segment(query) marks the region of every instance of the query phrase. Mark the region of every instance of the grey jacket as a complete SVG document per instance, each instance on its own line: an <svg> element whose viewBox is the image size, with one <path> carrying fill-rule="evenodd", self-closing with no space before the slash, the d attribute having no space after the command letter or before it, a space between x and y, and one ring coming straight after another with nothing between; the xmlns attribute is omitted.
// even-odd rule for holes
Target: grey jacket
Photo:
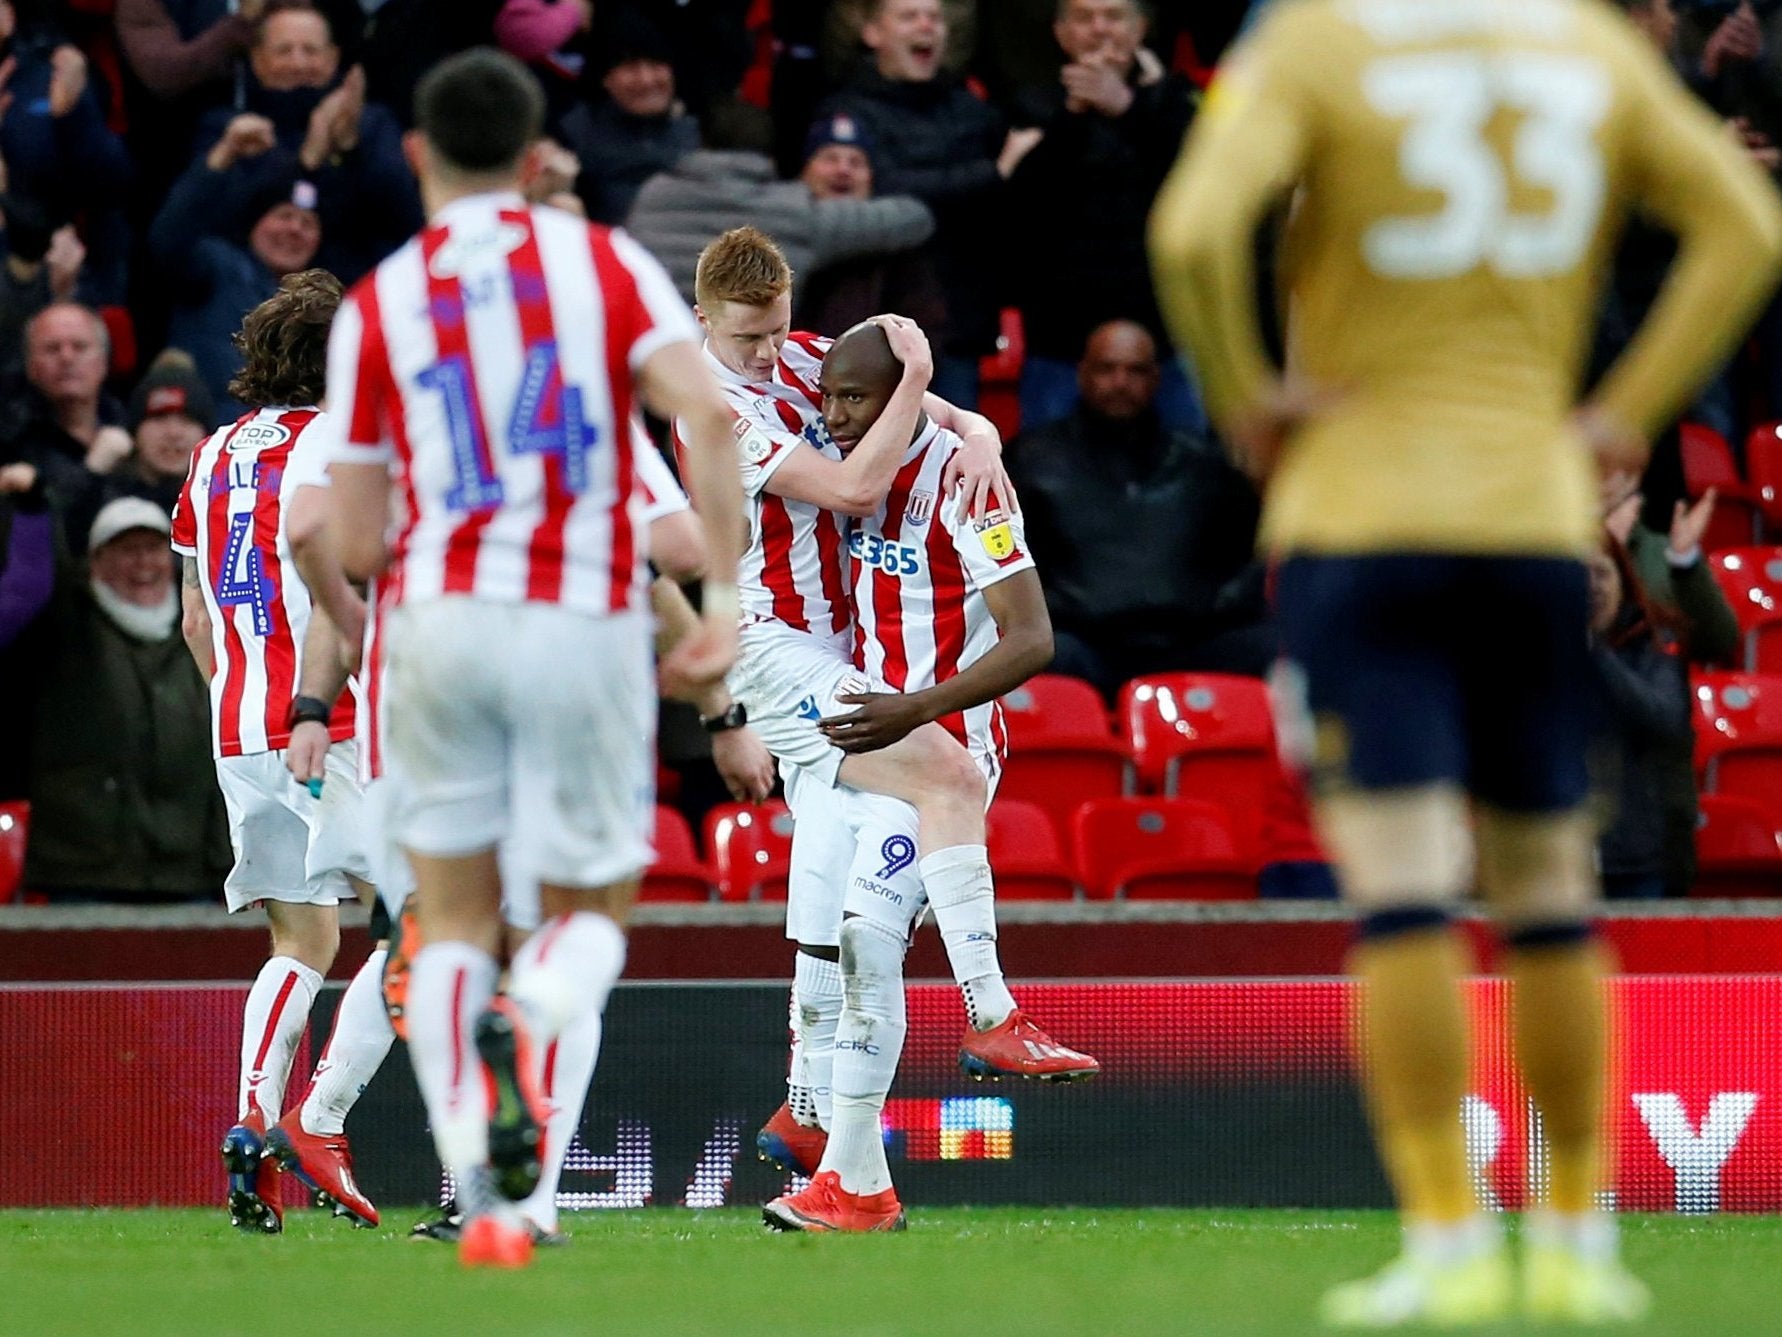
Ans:
<svg viewBox="0 0 1782 1337"><path fill-rule="evenodd" d="M929 208L912 197L816 200L800 180L778 181L768 156L742 150L699 150L685 156L671 169L651 177L643 186L626 221L627 230L665 266L685 299L692 302L696 264L700 250L725 231L744 225L758 226L778 243L796 275L807 276L838 261L911 249L927 241L935 228Z"/></svg>

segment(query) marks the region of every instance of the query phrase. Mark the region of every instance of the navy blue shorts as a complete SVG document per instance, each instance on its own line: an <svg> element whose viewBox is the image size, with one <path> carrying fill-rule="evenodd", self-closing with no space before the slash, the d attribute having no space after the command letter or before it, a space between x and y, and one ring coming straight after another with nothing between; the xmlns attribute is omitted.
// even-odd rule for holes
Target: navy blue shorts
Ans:
<svg viewBox="0 0 1782 1337"><path fill-rule="evenodd" d="M1280 568L1276 593L1285 655L1299 670L1316 731L1312 770L1314 785L1381 790L1448 782L1460 784L1479 800L1510 812L1537 814L1573 810L1586 800L1592 707L1587 575L1582 563L1569 559L1427 554L1384 554L1346 557L1295 556Z"/></svg>

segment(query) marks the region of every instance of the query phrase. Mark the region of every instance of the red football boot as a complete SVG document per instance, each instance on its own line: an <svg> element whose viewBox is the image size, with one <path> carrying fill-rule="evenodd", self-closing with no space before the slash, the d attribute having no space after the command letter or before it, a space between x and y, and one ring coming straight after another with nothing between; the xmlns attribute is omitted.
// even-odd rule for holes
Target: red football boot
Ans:
<svg viewBox="0 0 1782 1337"><path fill-rule="evenodd" d="M278 1123L266 1138L266 1153L310 1190L320 1195L336 1214L347 1216L357 1227L374 1228L380 1223L377 1209L356 1184L348 1141L344 1133L326 1135L306 1133L301 1126L300 1110L293 1110Z"/></svg>
<svg viewBox="0 0 1782 1337"><path fill-rule="evenodd" d="M506 1220L494 1215L484 1215L466 1220L459 1241L459 1263L465 1268L486 1267L509 1269L523 1268L530 1263L533 1250L532 1232L523 1222Z"/></svg>
<svg viewBox="0 0 1782 1337"><path fill-rule="evenodd" d="M827 1145L828 1133L819 1126L799 1124L787 1104L783 1103L757 1134L755 1141L759 1158L787 1172L809 1177L815 1174Z"/></svg>
<svg viewBox="0 0 1782 1337"><path fill-rule="evenodd" d="M256 1107L226 1132L220 1149L229 1184L227 1203L231 1224L246 1234L274 1234L282 1232L283 1216L278 1160L267 1154L264 1116Z"/></svg>
<svg viewBox="0 0 1782 1337"><path fill-rule="evenodd" d="M798 1193L783 1195L766 1204L763 1210L764 1223L776 1231L831 1232L892 1232L905 1230L908 1224L894 1188L870 1196L849 1193L842 1189L839 1174L834 1171L824 1171L815 1175L808 1187Z"/></svg>
<svg viewBox="0 0 1782 1337"><path fill-rule="evenodd" d="M1014 1077L1063 1082L1091 1078L1100 1071L1100 1063L1092 1057L1059 1044L1018 1009L997 1026L986 1031L971 1031L962 1043L958 1059L961 1070L976 1079Z"/></svg>

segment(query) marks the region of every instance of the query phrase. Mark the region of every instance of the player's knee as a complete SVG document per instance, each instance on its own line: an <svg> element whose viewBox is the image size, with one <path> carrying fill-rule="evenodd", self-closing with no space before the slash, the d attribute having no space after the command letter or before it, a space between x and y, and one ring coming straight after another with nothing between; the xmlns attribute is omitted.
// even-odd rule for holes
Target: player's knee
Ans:
<svg viewBox="0 0 1782 1337"><path fill-rule="evenodd" d="M269 906L272 955L291 957L323 975L331 968L338 951L340 941L338 919L331 907L309 906Z"/></svg>
<svg viewBox="0 0 1782 1337"><path fill-rule="evenodd" d="M988 793L985 779L967 750L936 725L922 732L923 748L920 758L920 784L924 801L965 806L981 812L987 804Z"/></svg>
<svg viewBox="0 0 1782 1337"><path fill-rule="evenodd" d="M1414 906L1445 907L1460 899L1473 877L1465 795L1450 785L1431 785L1396 791L1341 792L1320 799L1316 805L1320 831L1338 866L1345 895L1364 912L1394 911Z"/></svg>
<svg viewBox="0 0 1782 1337"><path fill-rule="evenodd" d="M1512 813L1481 807L1477 820L1478 880L1485 898L1514 937L1519 930L1572 926L1586 922L1596 895L1594 825L1586 812L1530 815Z"/></svg>

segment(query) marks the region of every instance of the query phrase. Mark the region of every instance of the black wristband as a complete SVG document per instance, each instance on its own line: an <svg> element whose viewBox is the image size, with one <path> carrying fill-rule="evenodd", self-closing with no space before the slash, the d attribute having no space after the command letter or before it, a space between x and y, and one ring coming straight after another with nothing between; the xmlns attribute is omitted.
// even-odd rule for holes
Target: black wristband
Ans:
<svg viewBox="0 0 1782 1337"><path fill-rule="evenodd" d="M289 722L292 729L303 722L317 722L325 725L329 723L334 709L330 703L319 698L299 695L293 699Z"/></svg>
<svg viewBox="0 0 1782 1337"><path fill-rule="evenodd" d="M701 723L706 732L714 734L730 731L743 727L747 722L747 712L742 702L734 702L727 710L718 715L708 718L701 717Z"/></svg>

